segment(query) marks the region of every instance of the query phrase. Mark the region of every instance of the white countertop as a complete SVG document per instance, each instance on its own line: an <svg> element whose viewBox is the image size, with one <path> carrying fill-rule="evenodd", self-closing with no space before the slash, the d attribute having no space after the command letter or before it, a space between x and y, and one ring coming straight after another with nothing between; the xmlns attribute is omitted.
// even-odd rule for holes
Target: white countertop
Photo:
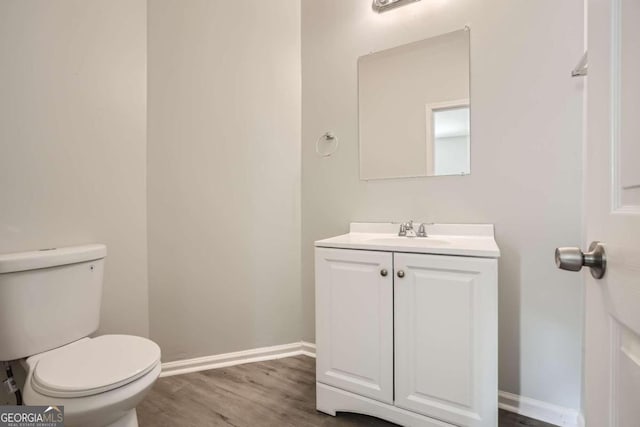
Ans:
<svg viewBox="0 0 640 427"><path fill-rule="evenodd" d="M416 253L494 258L500 257L500 251L494 239L494 228L492 224L428 224L425 228L428 237L398 237L399 224L393 223L351 223L349 233L338 236L316 241L314 246L319 247ZM417 230L420 223L415 223L413 227Z"/></svg>

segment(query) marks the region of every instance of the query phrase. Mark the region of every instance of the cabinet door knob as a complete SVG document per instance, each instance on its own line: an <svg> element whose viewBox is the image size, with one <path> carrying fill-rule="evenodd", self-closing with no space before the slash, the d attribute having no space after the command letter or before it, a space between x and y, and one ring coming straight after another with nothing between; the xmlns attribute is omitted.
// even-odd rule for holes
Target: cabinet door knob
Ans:
<svg viewBox="0 0 640 427"><path fill-rule="evenodd" d="M399 270L397 273L397 275L399 278L403 278L405 276L405 272L403 270Z"/></svg>
<svg viewBox="0 0 640 427"><path fill-rule="evenodd" d="M381 269L380 272L380 274L382 277L386 277L388 273L389 272L385 269Z"/></svg>

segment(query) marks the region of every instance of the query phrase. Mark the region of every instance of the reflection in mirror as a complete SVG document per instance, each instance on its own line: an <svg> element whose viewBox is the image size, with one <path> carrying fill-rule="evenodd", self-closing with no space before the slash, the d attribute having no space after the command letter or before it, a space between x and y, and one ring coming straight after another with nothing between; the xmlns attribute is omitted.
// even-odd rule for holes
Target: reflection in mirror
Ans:
<svg viewBox="0 0 640 427"><path fill-rule="evenodd" d="M444 104L427 106L427 175L431 176L446 175L465 175L470 173L470 128L468 99Z"/></svg>
<svg viewBox="0 0 640 427"><path fill-rule="evenodd" d="M358 59L360 165L360 178L365 180L376 179L444 175L466 175L470 173L469 31L465 29L371 54Z"/></svg>

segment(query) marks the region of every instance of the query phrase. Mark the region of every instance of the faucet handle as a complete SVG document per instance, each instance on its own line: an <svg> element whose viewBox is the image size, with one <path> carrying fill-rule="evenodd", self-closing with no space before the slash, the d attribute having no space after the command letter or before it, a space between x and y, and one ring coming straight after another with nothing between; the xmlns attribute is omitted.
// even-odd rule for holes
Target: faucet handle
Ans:
<svg viewBox="0 0 640 427"><path fill-rule="evenodd" d="M399 230L398 235L399 236L403 237L406 236L406 228L407 230L406 224L402 223L404 224L400 224L400 226Z"/></svg>
<svg viewBox="0 0 640 427"><path fill-rule="evenodd" d="M427 237L425 226L425 223L421 223L418 230L417 237Z"/></svg>

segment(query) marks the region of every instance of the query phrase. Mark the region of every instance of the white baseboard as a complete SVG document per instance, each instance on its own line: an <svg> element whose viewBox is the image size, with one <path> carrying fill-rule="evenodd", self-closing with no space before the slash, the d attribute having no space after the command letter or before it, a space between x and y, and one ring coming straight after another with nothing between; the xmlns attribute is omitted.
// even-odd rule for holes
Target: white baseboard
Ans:
<svg viewBox="0 0 640 427"><path fill-rule="evenodd" d="M162 369L160 377L164 377L201 371L249 363L276 359L300 355L305 355L311 357L315 357L315 344L302 341L294 343L254 349L223 354L195 358L162 363Z"/></svg>
<svg viewBox="0 0 640 427"><path fill-rule="evenodd" d="M311 357L315 358L316 356L316 344L303 341L300 343L302 347L301 354Z"/></svg>
<svg viewBox="0 0 640 427"><path fill-rule="evenodd" d="M584 422L580 423L581 414L577 410L563 407L506 392L499 391L499 408L541 421L563 427L575 427L584 426Z"/></svg>

